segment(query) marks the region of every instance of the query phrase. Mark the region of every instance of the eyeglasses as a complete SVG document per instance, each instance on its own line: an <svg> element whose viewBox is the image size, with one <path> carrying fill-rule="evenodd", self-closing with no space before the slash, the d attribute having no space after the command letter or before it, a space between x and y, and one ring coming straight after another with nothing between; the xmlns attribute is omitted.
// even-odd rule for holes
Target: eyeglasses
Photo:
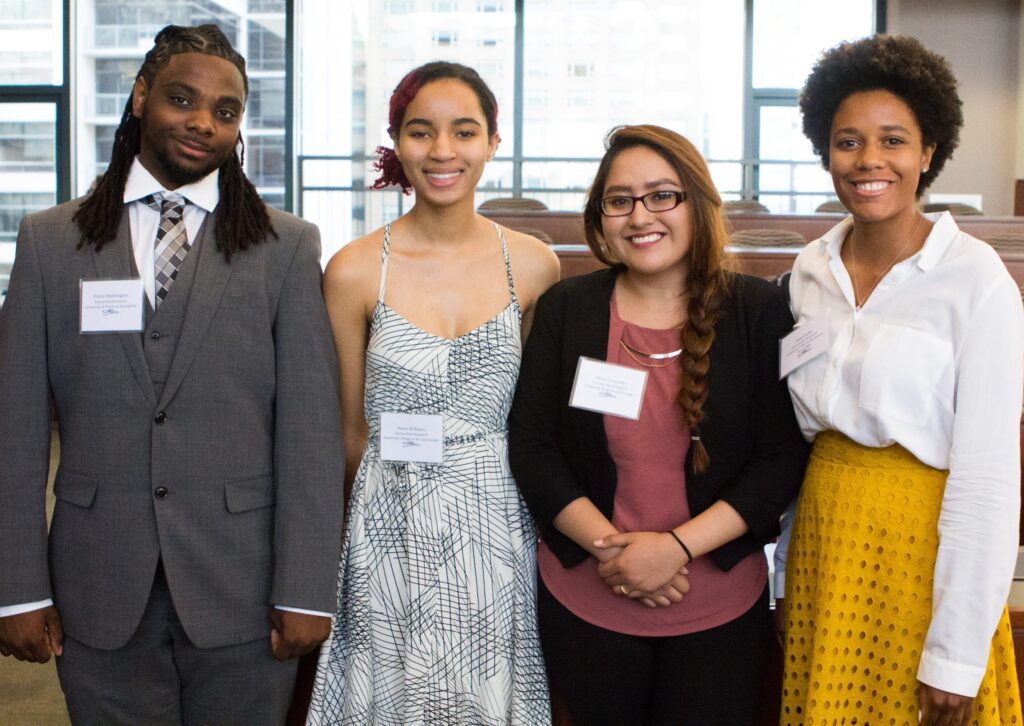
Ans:
<svg viewBox="0 0 1024 726"><path fill-rule="evenodd" d="M611 196L601 199L601 208L603 215L612 217L626 216L632 213L637 201L641 201L647 210L654 213L665 212L673 209L683 202L687 200L687 191L675 191L659 190L640 196Z"/></svg>

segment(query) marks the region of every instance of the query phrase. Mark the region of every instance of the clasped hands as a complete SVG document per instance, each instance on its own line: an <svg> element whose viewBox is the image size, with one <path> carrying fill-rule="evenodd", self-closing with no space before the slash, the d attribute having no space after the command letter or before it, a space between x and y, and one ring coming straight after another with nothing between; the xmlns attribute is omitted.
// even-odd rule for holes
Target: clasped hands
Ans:
<svg viewBox="0 0 1024 726"><path fill-rule="evenodd" d="M663 532L628 532L607 536L594 541L593 545L599 552L596 556L599 561L598 574L616 595L639 601L649 608L666 607L681 601L689 589L687 562L688 558L671 535Z"/></svg>

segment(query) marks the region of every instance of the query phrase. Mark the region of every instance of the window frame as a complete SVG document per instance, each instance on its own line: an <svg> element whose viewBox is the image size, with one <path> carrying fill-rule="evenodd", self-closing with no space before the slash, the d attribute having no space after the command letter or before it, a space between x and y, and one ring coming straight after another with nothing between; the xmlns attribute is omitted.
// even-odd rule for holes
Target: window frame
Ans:
<svg viewBox="0 0 1024 726"><path fill-rule="evenodd" d="M51 104L55 107L55 163L56 179L55 198L58 204L71 200L71 191L73 147L71 132L71 82L72 74L71 1L65 0L62 4L62 15L61 20L63 27L61 53L62 83L58 85L42 84L17 85L13 84L0 84L0 104L15 104L28 103Z"/></svg>

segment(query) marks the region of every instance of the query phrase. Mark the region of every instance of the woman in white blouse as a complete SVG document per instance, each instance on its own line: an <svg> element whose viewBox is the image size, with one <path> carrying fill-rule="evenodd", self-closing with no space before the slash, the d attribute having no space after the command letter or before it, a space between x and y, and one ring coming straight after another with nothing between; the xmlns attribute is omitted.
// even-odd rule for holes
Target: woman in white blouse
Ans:
<svg viewBox="0 0 1024 726"><path fill-rule="evenodd" d="M1020 493L1019 431L1024 353L1024 321L1019 290L992 248L960 231L950 214L921 215L916 201L951 156L962 125L961 103L947 62L908 37L878 36L832 48L816 64L800 97L804 128L851 216L800 252L789 285L797 325L822 324L829 331L820 353L790 373L789 383L802 431L815 445L791 528L780 541L776 569L784 572L785 599L778 619L786 650L782 723L869 723L988 724L1022 722L1006 602L1017 552Z"/></svg>

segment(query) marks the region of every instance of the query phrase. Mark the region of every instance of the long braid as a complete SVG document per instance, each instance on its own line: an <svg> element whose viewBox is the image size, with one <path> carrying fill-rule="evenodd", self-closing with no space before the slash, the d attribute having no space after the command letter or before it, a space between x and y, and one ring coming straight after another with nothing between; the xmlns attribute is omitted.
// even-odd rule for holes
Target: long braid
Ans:
<svg viewBox="0 0 1024 726"><path fill-rule="evenodd" d="M687 320L681 332L682 352L678 360L682 371L680 389L676 399L682 410L691 435L692 469L695 473L706 471L710 463L708 453L701 439L700 428L705 416L703 406L709 391L710 351L715 339L715 327L721 315L722 304L728 294L728 274L724 267L728 236L721 208L721 199L702 156L690 142L675 132L654 125L619 126L610 132L606 140L606 151L587 196L583 214L584 231L587 244L597 259L613 267L624 269L625 265L615 257L604 238L601 201L613 161L625 149L644 145L662 156L675 170L688 194L687 204L691 205L691 233L687 280Z"/></svg>
<svg viewBox="0 0 1024 726"><path fill-rule="evenodd" d="M688 282L690 296L687 305L687 321L681 333L682 351L679 360L682 371L680 388L676 401L682 408L691 437L692 467L696 474L706 470L710 462L707 451L700 436L700 426L704 418L703 405L709 391L710 351L715 339L715 326L719 320L724 293L723 275L704 276L691 272Z"/></svg>
<svg viewBox="0 0 1024 726"><path fill-rule="evenodd" d="M124 203L124 191L130 169L141 147L141 121L132 114L133 97L130 96L115 137L110 165L93 192L82 203L73 218L81 232L78 248L92 244L98 250L116 237ZM277 235L272 226L267 206L243 172L244 142L239 134L240 154L234 154L221 166L218 185L220 195L214 232L217 248L229 262L233 254ZM234 64L241 74L247 95L249 87L244 61L216 25L186 27L170 25L159 31L155 38L154 46L146 55L138 74L151 85L159 70L166 66L172 56L183 53L200 53L222 58Z"/></svg>

